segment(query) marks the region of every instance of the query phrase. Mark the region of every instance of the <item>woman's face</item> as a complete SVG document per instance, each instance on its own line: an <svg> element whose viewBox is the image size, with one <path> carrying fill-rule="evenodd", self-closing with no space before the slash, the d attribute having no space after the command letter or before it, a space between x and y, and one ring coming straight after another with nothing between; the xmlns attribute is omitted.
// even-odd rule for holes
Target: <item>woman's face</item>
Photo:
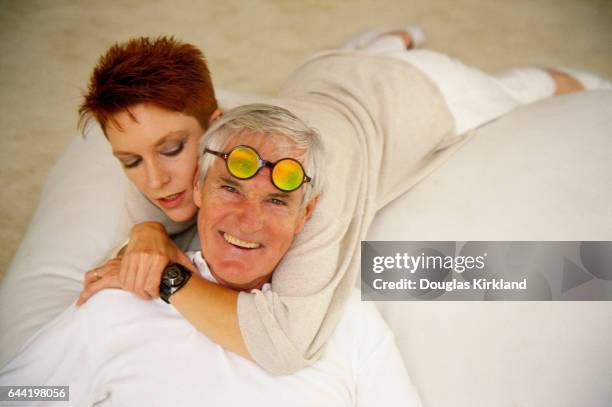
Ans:
<svg viewBox="0 0 612 407"><path fill-rule="evenodd" d="M189 220L195 216L197 209L193 201L193 181L197 170L198 142L204 131L194 117L162 108L152 104L137 104L128 111L122 111L114 116L118 127L110 120L106 127L106 133L112 147L113 154L121 163L127 176L147 198L166 213L168 217L177 222Z"/></svg>

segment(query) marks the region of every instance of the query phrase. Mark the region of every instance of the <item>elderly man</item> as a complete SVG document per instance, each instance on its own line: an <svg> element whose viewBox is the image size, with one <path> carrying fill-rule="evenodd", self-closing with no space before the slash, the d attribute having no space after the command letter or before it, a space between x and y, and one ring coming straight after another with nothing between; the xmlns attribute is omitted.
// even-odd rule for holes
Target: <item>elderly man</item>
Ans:
<svg viewBox="0 0 612 407"><path fill-rule="evenodd" d="M390 332L372 306L352 298L321 359L309 367L289 376L272 376L254 363L224 349L199 332L174 309L159 300L145 301L123 290L104 290L80 308L71 307L39 332L0 374L0 385L70 385L70 405L85 406L104 401L114 405L242 405L249 403L284 406L419 405L418 398L409 381ZM198 231L201 251L188 253L191 263L167 267L160 290L162 299L175 304L192 295L199 295L197 281L201 278L238 290L258 289L266 293L273 272L315 208L324 178L320 141L316 132L287 110L269 105L248 105L229 112L213 126L201 145L200 176L195 187L194 199L198 207Z"/></svg>

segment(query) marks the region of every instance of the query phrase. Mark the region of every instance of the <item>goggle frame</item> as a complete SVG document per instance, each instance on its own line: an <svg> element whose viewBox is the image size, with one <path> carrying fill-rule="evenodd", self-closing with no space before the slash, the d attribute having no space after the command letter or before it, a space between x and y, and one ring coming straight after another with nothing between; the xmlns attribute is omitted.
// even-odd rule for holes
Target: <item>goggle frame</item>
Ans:
<svg viewBox="0 0 612 407"><path fill-rule="evenodd" d="M239 145L232 148L229 152L225 153L205 148L204 153L210 153L220 158L224 159L226 168L229 174L235 178L241 180L247 180L256 176L262 168L267 167L270 169L270 180L273 186L283 192L292 192L300 188L305 183L312 181L312 177L306 175L305 171L301 163L296 159L288 157L279 159L275 162L262 159L260 154L254 148L247 145ZM246 149L253 152L257 158L257 168L253 174L247 177L240 177L233 173L230 167L229 159L232 153L239 149ZM303 176L298 185L292 189L284 189L279 186L274 179L274 168L279 164L286 161L290 161L298 165L301 171Z"/></svg>

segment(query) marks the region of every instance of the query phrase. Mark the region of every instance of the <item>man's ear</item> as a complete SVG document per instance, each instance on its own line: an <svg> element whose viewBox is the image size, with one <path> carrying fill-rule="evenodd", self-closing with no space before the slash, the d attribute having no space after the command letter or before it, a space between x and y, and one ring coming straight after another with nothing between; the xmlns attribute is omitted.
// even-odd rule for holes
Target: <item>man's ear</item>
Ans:
<svg viewBox="0 0 612 407"><path fill-rule="evenodd" d="M201 188L199 180L199 171L196 171L193 181L193 200L195 204L198 208L200 208L202 203L201 192Z"/></svg>
<svg viewBox="0 0 612 407"><path fill-rule="evenodd" d="M310 200L305 209L304 212L298 222L295 229L294 234L295 235L299 234L303 229L305 225L305 222L309 219L313 212L320 199L320 196L316 196Z"/></svg>
<svg viewBox="0 0 612 407"><path fill-rule="evenodd" d="M209 128L211 124L216 120L222 116L223 116L223 111L219 109L216 109L211 115L209 118L208 123Z"/></svg>

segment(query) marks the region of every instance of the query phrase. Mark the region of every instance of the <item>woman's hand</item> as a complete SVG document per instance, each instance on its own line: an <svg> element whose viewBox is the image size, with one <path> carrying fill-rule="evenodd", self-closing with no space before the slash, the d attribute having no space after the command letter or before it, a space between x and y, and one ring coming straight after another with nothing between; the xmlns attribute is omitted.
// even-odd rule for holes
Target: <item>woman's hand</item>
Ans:
<svg viewBox="0 0 612 407"><path fill-rule="evenodd" d="M126 247L121 252L121 256L110 260L102 266L85 273L84 289L79 298L76 305L81 305L97 292L106 288L119 288L133 293L143 299L153 299L159 297L159 287L163 271L170 262L188 263L188 267L193 268L188 259L168 236L163 225L156 222L146 222L134 226L131 231L130 240Z"/></svg>
<svg viewBox="0 0 612 407"><path fill-rule="evenodd" d="M133 227L131 233L129 242L123 254L119 272L119 280L122 289L129 291L144 299L153 299L159 297L159 287L163 271L169 263L178 261L180 250L168 235L163 225L156 222L144 222Z"/></svg>
<svg viewBox="0 0 612 407"><path fill-rule="evenodd" d="M89 271L85 274L84 287L76 303L77 307L86 302L90 297L99 291L106 288L122 288L119 279L119 273L122 257L117 257L108 261L102 266Z"/></svg>

